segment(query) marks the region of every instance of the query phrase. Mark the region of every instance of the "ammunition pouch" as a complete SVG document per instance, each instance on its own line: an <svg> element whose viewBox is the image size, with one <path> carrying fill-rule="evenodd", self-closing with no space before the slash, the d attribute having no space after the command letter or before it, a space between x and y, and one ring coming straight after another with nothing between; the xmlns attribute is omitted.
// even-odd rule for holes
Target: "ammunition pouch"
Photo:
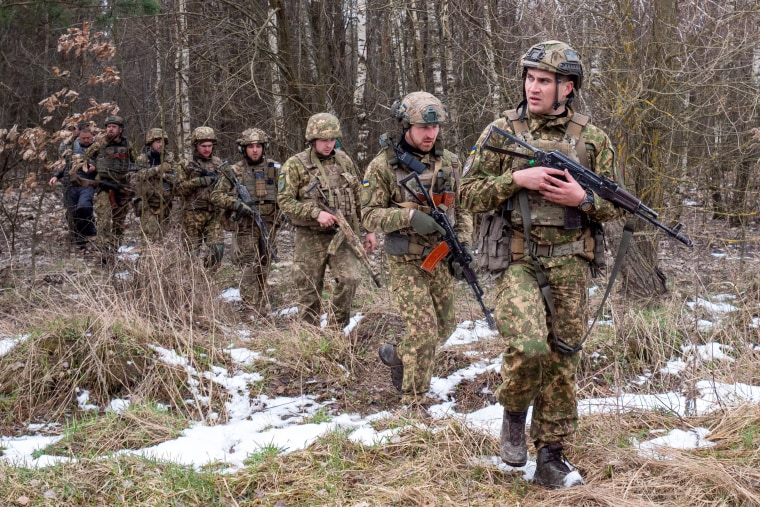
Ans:
<svg viewBox="0 0 760 507"><path fill-rule="evenodd" d="M499 272L505 270L509 265L512 259L512 238L514 231L508 220L499 212L493 212L482 216L476 243L476 251L475 258L477 267L493 272Z"/></svg>
<svg viewBox="0 0 760 507"><path fill-rule="evenodd" d="M427 256L433 249L432 247L426 247L417 243L413 237L408 235L395 232L385 234L384 243L384 249L387 254L396 256L411 255Z"/></svg>

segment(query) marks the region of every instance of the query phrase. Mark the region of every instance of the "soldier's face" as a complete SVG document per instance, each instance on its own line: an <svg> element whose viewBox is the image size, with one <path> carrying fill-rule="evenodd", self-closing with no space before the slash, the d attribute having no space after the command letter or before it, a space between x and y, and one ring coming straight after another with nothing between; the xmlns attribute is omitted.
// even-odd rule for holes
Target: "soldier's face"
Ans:
<svg viewBox="0 0 760 507"><path fill-rule="evenodd" d="M413 125L406 131L405 138L408 144L416 148L422 152L428 152L432 150L434 146L440 130L440 126L438 124L434 125Z"/></svg>
<svg viewBox="0 0 760 507"><path fill-rule="evenodd" d="M565 109L564 104L557 109L553 109L555 98L555 89L556 91L556 98L560 103L564 102L572 90L573 86L573 81L564 79L558 85L557 80L557 75L551 72L539 69L528 69L525 80L525 92L529 111L534 114L552 115L561 114Z"/></svg>
<svg viewBox="0 0 760 507"><path fill-rule="evenodd" d="M87 131L81 133L78 138L81 146L84 147L88 147L93 143L94 137L92 132Z"/></svg>
<svg viewBox="0 0 760 507"><path fill-rule="evenodd" d="M155 140L151 143L150 148L153 152L157 153L161 153L163 150L163 140L159 139Z"/></svg>
<svg viewBox="0 0 760 507"><path fill-rule="evenodd" d="M315 147L316 152L321 155L325 156L329 155L334 149L336 143L336 139L317 139L314 141Z"/></svg>
<svg viewBox="0 0 760 507"><path fill-rule="evenodd" d="M111 123L106 126L106 136L110 139L114 139L120 136L123 130L120 126L116 124Z"/></svg>
<svg viewBox="0 0 760 507"><path fill-rule="evenodd" d="M197 145L196 149L199 155L203 158L210 158L212 154L214 146L214 143L210 141L205 141Z"/></svg>
<svg viewBox="0 0 760 507"><path fill-rule="evenodd" d="M251 160L255 161L259 160L262 156L263 152L263 145L258 143L248 144L245 148L247 157Z"/></svg>

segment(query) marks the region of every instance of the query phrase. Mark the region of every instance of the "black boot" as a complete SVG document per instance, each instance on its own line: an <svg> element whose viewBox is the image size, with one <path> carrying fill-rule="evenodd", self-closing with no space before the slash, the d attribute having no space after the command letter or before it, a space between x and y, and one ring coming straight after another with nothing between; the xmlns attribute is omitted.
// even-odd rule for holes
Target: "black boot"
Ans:
<svg viewBox="0 0 760 507"><path fill-rule="evenodd" d="M527 461L527 448L525 432L525 427L527 411L519 412L512 412L504 408L500 438L500 454L503 462L512 467L521 467L525 465Z"/></svg>
<svg viewBox="0 0 760 507"><path fill-rule="evenodd" d="M583 479L577 471L571 471L564 459L562 453L563 448L561 444L550 444L539 449L537 455L537 463L534 478L534 483L551 488L561 488L577 486L583 484Z"/></svg>
<svg viewBox="0 0 760 507"><path fill-rule="evenodd" d="M400 392L402 388L403 374L404 371L403 364L397 353L396 346L389 344L383 344L379 349L379 356L382 362L391 369L391 377L392 385Z"/></svg>

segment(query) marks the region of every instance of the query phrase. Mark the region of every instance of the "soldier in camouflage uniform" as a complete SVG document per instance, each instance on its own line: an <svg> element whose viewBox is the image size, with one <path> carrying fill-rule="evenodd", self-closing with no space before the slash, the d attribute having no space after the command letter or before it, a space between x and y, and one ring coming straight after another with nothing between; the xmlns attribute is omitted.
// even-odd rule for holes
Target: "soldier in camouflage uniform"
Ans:
<svg viewBox="0 0 760 507"><path fill-rule="evenodd" d="M244 130L237 142L238 149L243 156L241 160L232 166L237 182L246 187L251 198L252 202L244 202L236 190L232 179L223 172L211 194L211 200L214 205L234 213L235 221L228 221L234 233L232 244L232 260L243 268L240 287L241 297L245 306L258 313L262 312L268 302L267 289L267 281L271 266L271 261L262 242L261 232L252 218L253 211L250 207L255 206L267 225L270 251L274 251L276 234L280 223L280 215L277 203L277 180L281 164L266 157L269 141L267 134L262 129L252 128Z"/></svg>
<svg viewBox="0 0 760 507"><path fill-rule="evenodd" d="M197 253L205 243L209 250L204 262L207 268L216 268L221 262L224 251L224 242L220 224L221 210L211 202L211 192L219 178L218 169L222 162L219 158L213 155L214 148L217 142L215 131L211 127L203 126L195 129L190 136L193 149L192 159L181 162L180 177L177 189L183 200L181 223L185 241L189 251Z"/></svg>
<svg viewBox="0 0 760 507"><path fill-rule="evenodd" d="M138 156L136 161L137 171L133 176L132 181L136 190L136 197L133 202L135 213L140 218L140 226L144 237L149 241L157 241L163 239L168 227L177 176L174 155L170 152L166 152L165 148L168 138L163 130L159 128L152 128L146 133L145 146Z"/></svg>
<svg viewBox="0 0 760 507"><path fill-rule="evenodd" d="M567 172L545 167L533 167L526 160L486 148L483 144L491 125L483 133L466 163L462 186L462 202L473 212L490 212L483 217L482 237L491 224L503 219L504 227L490 227L490 237L479 238L478 244L503 244L507 247L498 252L503 269L496 282L496 306L494 316L506 344L501 371L503 382L495 395L504 408L500 441L502 460L512 466L523 466L528 458L525 435L526 413L532 402L533 408L530 434L537 450L536 483L551 487L567 487L582 483L578 475L572 475L562 456L562 442L577 425L575 376L580 346L587 322L587 287L590 280L589 260L593 259L594 241L590 232L591 224L607 221L617 216L613 206L579 185ZM569 105L584 81L582 65L576 52L567 43L548 41L533 46L522 58L524 88L522 103L491 124L515 134L540 149L548 151L557 149L603 176L612 179L616 177L615 151L607 135ZM500 149L508 145L505 138L492 135L488 144ZM550 285L550 296L543 295L536 280L545 278ZM525 251L525 232L529 235L529 256ZM530 213L530 221L522 222L526 213Z"/></svg>
<svg viewBox="0 0 760 507"><path fill-rule="evenodd" d="M398 344L386 344L380 347L380 358L391 370L391 381L402 393L402 402L408 404L419 403L428 391L433 371L436 347L444 343L456 326L454 307L454 277L448 262L439 262L430 272L422 269L423 262L434 247L440 243L443 230L429 214L430 209L420 204L399 184L399 180L410 174L411 168L399 161L387 137L383 136L381 140L385 147L370 163L365 174L362 192L363 224L367 230L385 233L384 245L390 268L391 293L407 327L407 333ZM446 121L447 114L440 100L428 92L417 91L405 96L398 107L395 103L393 113L402 125L402 133L398 148L411 155L422 164L419 176L423 185L428 188L434 201L446 212L461 242L466 242L472 235L472 217L459 204L461 166L457 156L444 148L439 138L440 124Z"/></svg>
<svg viewBox="0 0 760 507"><path fill-rule="evenodd" d="M288 216L296 228L293 273L293 280L298 290L298 300L306 322L318 326L321 312L321 296L324 285L325 269L329 266L336 283L332 304L336 323L342 327L349 323L352 302L361 274L361 263L342 235L337 234L336 216L322 209L317 200L323 195L329 198L329 207L339 209L358 234L360 219L360 186L355 165L345 152L335 148L336 140L342 136L339 120L334 115L327 113L314 114L308 121L305 137L310 147L287 160L282 166L278 180L278 203L283 213ZM365 236L364 245L366 251L371 252L376 244L376 234L370 233Z"/></svg>
<svg viewBox="0 0 760 507"><path fill-rule="evenodd" d="M133 191L129 186L129 174L135 159L134 149L123 135L124 121L120 116L112 115L107 117L104 123L105 131L84 153L84 159L94 159L97 173L98 188L94 204L98 241L102 262L111 262L124 236L125 224Z"/></svg>

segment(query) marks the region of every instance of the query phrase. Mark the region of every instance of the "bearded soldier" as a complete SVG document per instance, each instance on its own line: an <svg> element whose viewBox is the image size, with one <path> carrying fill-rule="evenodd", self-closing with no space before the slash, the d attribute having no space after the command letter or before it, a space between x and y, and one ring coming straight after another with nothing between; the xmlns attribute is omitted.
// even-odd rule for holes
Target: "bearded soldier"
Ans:
<svg viewBox="0 0 760 507"><path fill-rule="evenodd" d="M414 171L433 199L445 211L459 238L465 242L472 236L472 218L459 204L459 187L461 167L458 157L444 148L439 136L440 125L446 121L447 114L440 100L430 93L420 91L409 94L391 108L403 128L397 145L386 135L380 138L384 148L370 163L365 174L362 192L363 223L367 230L385 233L384 247L389 263L391 292L407 327L407 334L397 343L382 345L379 358L390 368L392 384L402 392L402 403L418 404L428 392L433 371L436 347L444 342L456 327L454 308L454 277L447 262L439 262L427 271L421 267L429 253L440 243L443 230L430 215L430 208L420 204L399 182Z"/></svg>
<svg viewBox="0 0 760 507"><path fill-rule="evenodd" d="M94 159L97 173L98 188L94 205L96 220L97 234L102 262L112 261L124 235L126 219L129 211L129 204L134 193L129 186L129 174L135 161L135 152L124 135L124 120L121 116L112 115L107 117L104 123L105 131L84 153L84 160Z"/></svg>
<svg viewBox="0 0 760 507"><path fill-rule="evenodd" d="M213 154L217 139L215 132L211 127L204 126L195 128L190 137L193 148L192 159L181 162L180 179L177 192L183 197L183 205L181 223L186 245L191 252L197 253L204 244L210 249L204 261L207 268L216 268L221 262L224 251L224 243L220 223L220 209L211 202L211 192L219 177L217 170L221 164L221 160Z"/></svg>
<svg viewBox="0 0 760 507"><path fill-rule="evenodd" d="M133 177L137 195L133 202L135 213L140 219L140 227L145 238L150 241L157 241L164 237L168 226L174 192L174 187L177 177L174 157L172 153L164 151L168 138L161 128L152 128L146 133L145 146L137 158L136 165L138 170Z"/></svg>
<svg viewBox="0 0 760 507"><path fill-rule="evenodd" d="M504 136L489 135L492 125L514 134L541 150L558 150L606 178L616 179L615 151L607 135L569 106L583 82L583 68L579 56L567 43L548 41L532 46L522 58L523 99L516 109L507 111L484 131L466 164L463 182L463 203L472 211L490 213L484 217L478 244L502 245L489 252L488 268L501 273L496 281L497 298L494 317L505 344L501 373L503 382L495 394L504 408L500 441L502 461L512 466L522 466L528 461L525 429L527 410L533 404L530 434L537 451L536 483L550 487L567 487L583 483L579 474L573 474L562 456L563 442L577 424L575 376L580 346L585 330L590 261L594 252L592 224L609 220L616 216L613 206L579 185L568 172L545 167L533 167L527 160L502 152L509 143Z"/></svg>
<svg viewBox="0 0 760 507"><path fill-rule="evenodd" d="M349 323L352 302L361 274L361 262L338 231L336 214L320 207L320 199L328 201L329 209L340 210L358 234L360 219L360 186L355 165L345 152L335 148L336 140L342 136L340 122L334 115L327 113L318 113L309 118L306 128L305 138L310 147L287 160L282 166L278 180L278 205L296 227L293 278L298 291L298 299L306 322L318 326L321 313L321 296L324 285L325 270L329 265L331 274L337 280L332 303L336 322L341 328ZM364 240L365 251L371 252L376 245L375 233L367 233Z"/></svg>
<svg viewBox="0 0 760 507"><path fill-rule="evenodd" d="M281 167L279 163L266 157L270 139L262 129L251 128L243 131L237 142L238 149L243 158L231 167L233 174L228 174L223 169L221 176L211 194L211 200L216 206L234 213L234 221L227 221L234 234L232 242L232 260L243 268L240 289L243 304L249 309L260 314L268 303L267 288L267 281L275 248L275 239L280 220L280 215L277 204L277 178ZM252 217L254 212L253 207L260 214L266 225L266 231L261 231ZM235 185L243 185L247 190L248 202L239 192Z"/></svg>

